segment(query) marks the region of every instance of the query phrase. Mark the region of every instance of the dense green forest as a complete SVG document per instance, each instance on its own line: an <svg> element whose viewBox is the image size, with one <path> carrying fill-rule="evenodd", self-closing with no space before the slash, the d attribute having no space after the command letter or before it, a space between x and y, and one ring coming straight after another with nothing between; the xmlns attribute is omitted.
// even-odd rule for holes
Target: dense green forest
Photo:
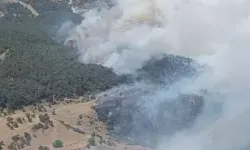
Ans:
<svg viewBox="0 0 250 150"><path fill-rule="evenodd" d="M117 84L118 84L119 77L110 69L99 65L91 64L83 64L78 61L78 57L76 52L54 41L51 36L45 30L52 21L57 19L49 18L47 17L53 17L53 15L47 13L36 18L24 17L12 20L9 15L0 19L1 24L0 29L0 57L5 53L5 57L0 60L0 107L6 107L10 109L17 109L23 106L39 102L44 99L50 101L51 101L53 97L57 99L61 99L65 97L71 97L77 95L83 95L105 90ZM59 18L55 15L54 16L55 17Z"/></svg>

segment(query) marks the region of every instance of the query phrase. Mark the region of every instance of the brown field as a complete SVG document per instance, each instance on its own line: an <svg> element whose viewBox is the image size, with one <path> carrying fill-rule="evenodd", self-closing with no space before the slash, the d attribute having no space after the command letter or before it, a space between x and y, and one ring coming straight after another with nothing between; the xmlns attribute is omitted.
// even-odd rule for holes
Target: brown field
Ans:
<svg viewBox="0 0 250 150"><path fill-rule="evenodd" d="M88 149L86 146L88 145L88 141L92 136L94 132L95 136L94 137L96 145L90 148L96 150L141 150L146 149L139 146L135 146L127 145L114 139L109 137L105 125L97 120L95 113L92 107L95 103L94 101L86 102L83 99L63 101L65 102L58 102L54 105L51 105L44 103L37 106L30 106L25 108L25 112L21 111L17 111L13 114L5 116L0 118L0 141L4 142L2 148L7 150L9 145L13 142L12 137L16 135L24 136L24 132L28 132L32 137L31 141L30 146L25 145L24 150L36 150L40 146L46 146L50 148L50 150L55 149L52 145L53 141L59 139L63 141L64 147L59 149L68 150L81 150ZM39 115L43 115L47 113L54 125L54 127L50 127L47 129L39 129L33 132L32 127L40 122ZM19 117L21 118L25 118L26 120L23 124L18 123L18 127L11 130L7 125L7 117L12 117L14 121ZM32 122L28 122L27 120L26 113L33 115ZM46 112L41 112L41 110L37 110L38 106L43 106L46 110ZM77 128L85 133L79 133L73 130ZM101 136L103 140L103 144L100 143ZM36 137L32 136L36 134ZM52 113L54 110L55 114Z"/></svg>

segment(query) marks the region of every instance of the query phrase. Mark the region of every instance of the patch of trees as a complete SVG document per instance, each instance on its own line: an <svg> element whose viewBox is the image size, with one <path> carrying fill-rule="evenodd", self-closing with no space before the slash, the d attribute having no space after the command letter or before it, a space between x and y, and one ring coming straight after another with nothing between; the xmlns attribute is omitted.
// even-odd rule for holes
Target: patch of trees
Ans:
<svg viewBox="0 0 250 150"><path fill-rule="evenodd" d="M58 1L53 1L37 0L30 0L31 4L38 12L39 13L41 13L49 11L56 11L58 10L71 11L71 9L69 5L68 4L69 1L68 0Z"/></svg>
<svg viewBox="0 0 250 150"><path fill-rule="evenodd" d="M0 49L9 49L8 53L6 53L5 60L0 63L0 107L7 107L10 109L17 109L23 106L39 102L44 99L51 102L54 99L62 99L66 97L72 97L76 95L80 96L105 90L110 88L118 83L118 77L112 70L99 65L91 64L83 64L78 61L78 55L73 51L64 46L59 44L51 39L48 35L40 30L36 26L38 21L27 20L27 21L19 23L14 23L5 19L1 20L0 33Z"/></svg>
<svg viewBox="0 0 250 150"><path fill-rule="evenodd" d="M39 115L39 120L41 121L37 124L33 125L32 130L35 132L40 129L46 130L50 128L48 127L54 127L54 124L52 120L50 120L50 118L48 114L43 114L45 115Z"/></svg>
<svg viewBox="0 0 250 150"><path fill-rule="evenodd" d="M85 134L86 132L78 128L74 127L69 124L68 124L61 120L57 120L68 129L72 129L71 130L80 134Z"/></svg>
<svg viewBox="0 0 250 150"><path fill-rule="evenodd" d="M24 131L24 135L22 136L18 134L12 137L12 142L8 145L8 149L13 150L22 149L26 146L30 146L31 139L31 135L29 133L25 132Z"/></svg>
<svg viewBox="0 0 250 150"><path fill-rule="evenodd" d="M18 128L19 127L18 122L13 119L12 117L8 117L6 120L7 120L7 126L12 130L14 130L14 128Z"/></svg>
<svg viewBox="0 0 250 150"><path fill-rule="evenodd" d="M6 14L5 14L4 18L5 18L14 22L19 22L23 20L25 18L30 18L31 16L31 12L29 10L18 3L9 3L11 4L6 4L5 9Z"/></svg>
<svg viewBox="0 0 250 150"><path fill-rule="evenodd" d="M19 124L22 124L26 122L27 121L23 118L21 118L19 117L15 119L11 117L7 117L6 119L7 121L6 125L12 130L14 130L14 129L19 127Z"/></svg>

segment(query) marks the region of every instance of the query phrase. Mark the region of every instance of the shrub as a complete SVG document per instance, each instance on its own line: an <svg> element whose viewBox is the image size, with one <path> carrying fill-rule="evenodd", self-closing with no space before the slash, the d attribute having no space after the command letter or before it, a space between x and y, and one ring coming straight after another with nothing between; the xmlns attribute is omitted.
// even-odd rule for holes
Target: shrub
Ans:
<svg viewBox="0 0 250 150"><path fill-rule="evenodd" d="M23 122L21 118L17 118L16 121L21 124L23 124Z"/></svg>
<svg viewBox="0 0 250 150"><path fill-rule="evenodd" d="M40 146L39 145L38 150L48 150L50 149L46 146Z"/></svg>
<svg viewBox="0 0 250 150"><path fill-rule="evenodd" d="M13 126L14 128L18 128L19 127L17 122L13 122Z"/></svg>
<svg viewBox="0 0 250 150"><path fill-rule="evenodd" d="M30 141L32 137L31 136L29 133L25 132L24 131L24 136L28 142L29 141Z"/></svg>
<svg viewBox="0 0 250 150"><path fill-rule="evenodd" d="M96 138L92 137L88 139L88 143L92 146L95 146L96 144L95 139Z"/></svg>
<svg viewBox="0 0 250 150"><path fill-rule="evenodd" d="M12 140L16 142L20 139L20 135L16 135L12 137Z"/></svg>
<svg viewBox="0 0 250 150"><path fill-rule="evenodd" d="M53 144L52 144L54 148L59 148L63 147L63 142L60 140L58 139L54 141Z"/></svg>

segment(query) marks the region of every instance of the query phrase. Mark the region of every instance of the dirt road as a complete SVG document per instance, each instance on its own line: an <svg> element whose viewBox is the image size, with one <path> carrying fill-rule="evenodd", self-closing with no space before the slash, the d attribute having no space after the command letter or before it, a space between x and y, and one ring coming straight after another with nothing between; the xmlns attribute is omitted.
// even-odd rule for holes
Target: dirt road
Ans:
<svg viewBox="0 0 250 150"><path fill-rule="evenodd" d="M3 3L18 3L29 10L30 10L30 11L35 17L39 15L39 14L31 5L26 3L19 0L2 0Z"/></svg>

